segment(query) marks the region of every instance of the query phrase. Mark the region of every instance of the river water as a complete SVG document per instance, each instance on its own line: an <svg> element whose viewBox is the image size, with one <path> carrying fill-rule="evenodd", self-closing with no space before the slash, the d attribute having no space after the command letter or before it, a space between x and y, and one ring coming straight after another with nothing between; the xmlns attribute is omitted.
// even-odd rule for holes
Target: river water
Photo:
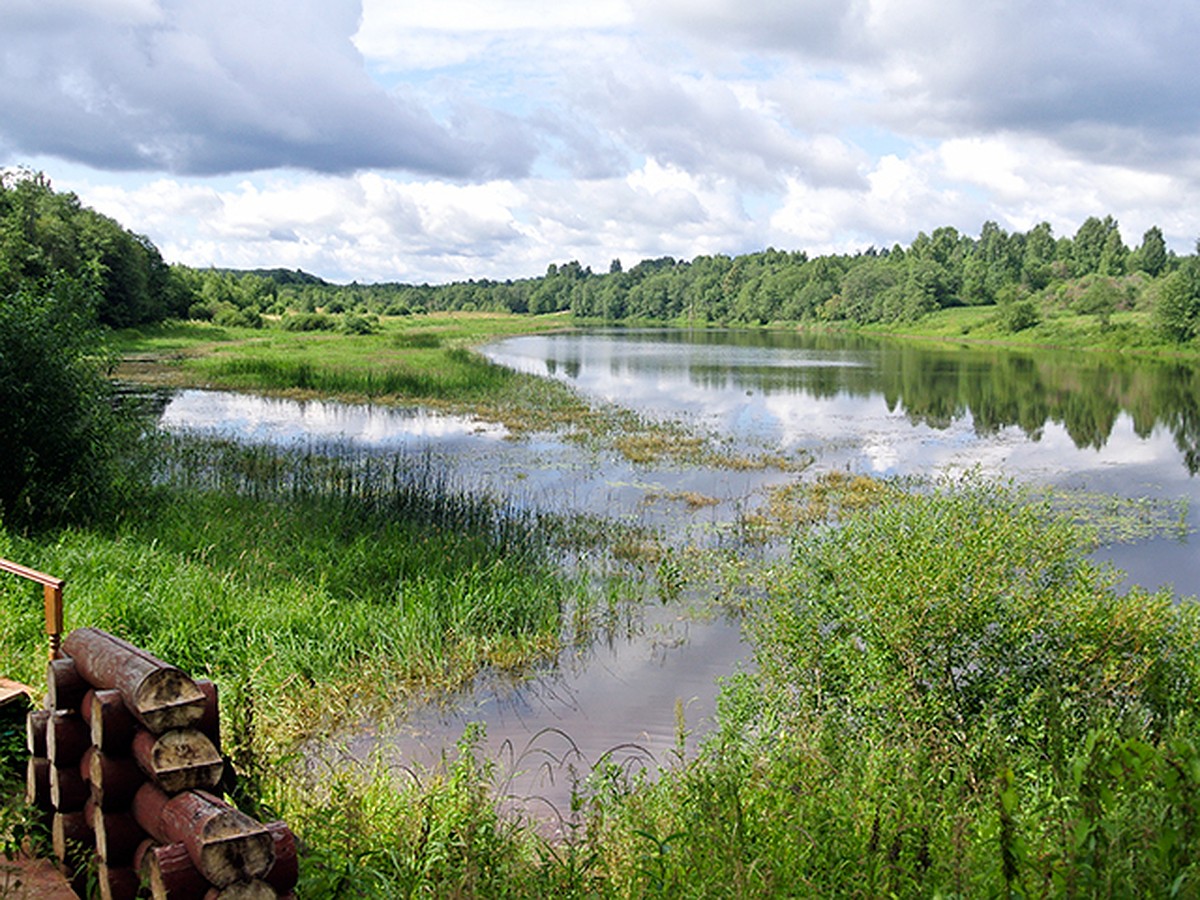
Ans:
<svg viewBox="0 0 1200 900"><path fill-rule="evenodd" d="M766 488L830 468L881 476L937 476L967 472L1181 506L1188 532L1200 523L1200 372L1189 366L1092 355L971 349L848 338L771 333L621 330L516 337L487 346L481 352L503 366L567 382L589 398L629 408L655 419L683 422L735 450L811 457L814 467L803 475L771 469L737 471L682 465L634 465L610 450L584 448L547 435L513 440L499 425L408 410L318 402L297 403L222 392L182 391L167 404L162 427L211 431L247 440L293 444L335 440L374 453L433 454L443 460L460 483L558 511L580 511L655 527L684 541L712 534L761 501ZM687 753L712 719L718 678L735 670L748 656L735 621L695 617L677 607L653 605L639 612L636 622L519 685L485 674L473 690L444 707L417 711L400 725L368 726L342 737L342 752L356 758L379 749L410 766L435 761L472 720L486 724L486 749L499 759L506 786L531 808L565 809L572 779L605 756L633 768L668 762L677 747L678 713L689 733ZM1127 572L1127 582L1200 594L1200 562L1193 537L1176 535L1105 547L1096 555ZM673 500L691 490L717 502L696 508Z"/></svg>

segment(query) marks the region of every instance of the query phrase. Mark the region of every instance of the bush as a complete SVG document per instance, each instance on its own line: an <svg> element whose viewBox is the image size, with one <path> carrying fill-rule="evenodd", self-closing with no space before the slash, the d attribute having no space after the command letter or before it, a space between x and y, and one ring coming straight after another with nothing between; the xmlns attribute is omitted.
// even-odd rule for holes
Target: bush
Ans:
<svg viewBox="0 0 1200 900"><path fill-rule="evenodd" d="M378 317L372 316L365 316L349 313L344 316L341 329L343 333L354 335L367 335L376 333L379 329Z"/></svg>
<svg viewBox="0 0 1200 900"><path fill-rule="evenodd" d="M107 357L95 318L96 294L78 282L61 276L46 293L23 290L0 301L0 458L5 459L6 477L0 480L0 516L7 525L28 528L89 519L109 507L131 467L120 465L122 454L131 447L136 431L116 410L112 386L106 377Z"/></svg>
<svg viewBox="0 0 1200 900"><path fill-rule="evenodd" d="M254 308L241 309L230 303L224 302L219 304L212 319L213 323L222 327L263 328L263 320L260 313Z"/></svg>
<svg viewBox="0 0 1200 900"><path fill-rule="evenodd" d="M299 313L286 316L280 321L280 326L283 330L293 332L320 331L327 331L336 329L336 322L332 317L322 313Z"/></svg>
<svg viewBox="0 0 1200 900"><path fill-rule="evenodd" d="M1026 298L1005 301L998 304L1000 326L1007 332L1015 333L1035 327L1040 323L1040 315L1036 306L1032 299Z"/></svg>

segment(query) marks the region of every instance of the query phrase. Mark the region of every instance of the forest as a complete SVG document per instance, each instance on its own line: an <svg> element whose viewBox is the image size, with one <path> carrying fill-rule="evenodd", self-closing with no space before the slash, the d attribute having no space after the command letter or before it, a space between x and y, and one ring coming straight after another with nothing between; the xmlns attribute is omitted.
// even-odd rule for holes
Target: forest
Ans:
<svg viewBox="0 0 1200 900"><path fill-rule="evenodd" d="M1113 313L1130 310L1146 311L1161 339L1185 344L1195 338L1200 322L1200 268L1194 255L1182 257L1167 249L1161 228L1151 227L1132 250L1123 242L1116 219L1087 218L1073 237L1056 237L1046 222L1025 233L1010 233L987 221L975 239L947 226L919 234L907 247L810 257L803 251L768 250L736 256L701 256L688 261L666 257L641 261L626 270L618 259L601 275L576 261L550 265L542 277L503 281L473 280L434 286L393 283L337 285L283 270L248 272L187 270L183 276L197 297L189 316L252 326L262 314L293 315L292 328L334 328L330 314L409 315L428 311L479 310L537 314L569 312L579 320L608 323L663 322L693 326L756 326L787 323L866 325L915 321L939 309L964 306L995 308L1006 331L1017 332L1035 326L1045 313L1060 310L1090 315L1106 325Z"/></svg>
<svg viewBox="0 0 1200 900"><path fill-rule="evenodd" d="M0 175L0 296L70 278L95 293L95 316L100 325L119 328L177 319L209 320L226 326L261 327L273 318L292 330L344 329L369 332L372 316L479 310L533 315L568 312L579 320L609 323L662 322L691 325L761 326L776 323L884 324L916 321L928 313L951 307L994 307L1006 331L1017 332L1035 326L1048 311L1065 310L1094 316L1102 323L1125 309L1146 312L1161 339L1185 344L1200 334L1200 258L1169 251L1161 228L1149 227L1134 248L1127 245L1113 216L1087 218L1072 236L1057 236L1045 221L1026 232L1007 232L994 222L985 222L976 238L947 225L916 236L909 245L811 257L804 251L768 249L748 254L646 259L626 268L615 258L603 274L575 261L549 265L544 275L512 280L470 280L437 285L393 283L334 284L302 271L276 268L248 271L168 265L150 240L85 207L74 194L56 192L44 174L17 169Z"/></svg>

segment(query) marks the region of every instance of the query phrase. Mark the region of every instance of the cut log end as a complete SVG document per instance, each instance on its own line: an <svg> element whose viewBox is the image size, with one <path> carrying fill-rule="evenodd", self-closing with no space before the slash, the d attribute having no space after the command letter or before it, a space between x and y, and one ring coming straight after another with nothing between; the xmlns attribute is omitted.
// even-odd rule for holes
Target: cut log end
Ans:
<svg viewBox="0 0 1200 900"><path fill-rule="evenodd" d="M247 881L235 882L223 888L212 888L204 895L204 900L277 900L279 895L275 889L265 881L256 879Z"/></svg>

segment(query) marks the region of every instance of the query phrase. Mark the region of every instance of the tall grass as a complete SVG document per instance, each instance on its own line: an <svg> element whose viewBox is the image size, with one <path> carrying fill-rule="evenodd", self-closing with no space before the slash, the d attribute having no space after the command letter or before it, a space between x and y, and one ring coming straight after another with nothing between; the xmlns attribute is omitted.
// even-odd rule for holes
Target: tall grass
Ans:
<svg viewBox="0 0 1200 900"><path fill-rule="evenodd" d="M409 462L382 457L341 460L314 452L287 452L202 439L164 439L155 490L142 509L130 512L109 531L62 531L52 543L0 532L0 554L67 578L67 626L105 627L196 673L207 673L262 700L279 736L311 732L326 714L383 704L422 686L451 686L467 679L482 665L512 666L551 652L558 643L562 613L575 589L554 569L550 523L501 501L454 489L427 457ZM39 676L39 605L26 588L10 582L0 587L3 669L35 684Z"/></svg>
<svg viewBox="0 0 1200 900"><path fill-rule="evenodd" d="M846 514L838 528L805 529L787 566L766 579L768 597L748 613L758 671L733 678L722 693L720 727L697 762L649 787L597 803L590 837L617 896L1197 896L1200 888L1200 737L1194 705L1200 683L1200 622L1194 605L1181 605L1165 594L1116 593L1111 574L1086 561L1084 537L1074 526L997 488L973 485L926 494L891 495L883 505Z"/></svg>

